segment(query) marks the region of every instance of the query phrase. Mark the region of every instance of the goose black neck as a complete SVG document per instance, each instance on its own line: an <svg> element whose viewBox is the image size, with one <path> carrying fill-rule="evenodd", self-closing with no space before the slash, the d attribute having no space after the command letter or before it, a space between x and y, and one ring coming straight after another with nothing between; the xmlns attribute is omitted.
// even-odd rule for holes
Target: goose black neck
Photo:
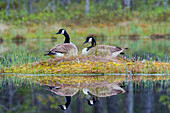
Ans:
<svg viewBox="0 0 170 113"><path fill-rule="evenodd" d="M92 39L91 46L94 47L96 46L96 41L93 37Z"/></svg>
<svg viewBox="0 0 170 113"><path fill-rule="evenodd" d="M66 31L63 35L65 36L65 40L64 43L70 43L70 38L67 32Z"/></svg>
<svg viewBox="0 0 170 113"><path fill-rule="evenodd" d="M67 108L70 104L71 102L71 96L66 96L66 103L65 104Z"/></svg>
<svg viewBox="0 0 170 113"><path fill-rule="evenodd" d="M89 46L88 48L87 46L87 51L91 49L93 46Z"/></svg>

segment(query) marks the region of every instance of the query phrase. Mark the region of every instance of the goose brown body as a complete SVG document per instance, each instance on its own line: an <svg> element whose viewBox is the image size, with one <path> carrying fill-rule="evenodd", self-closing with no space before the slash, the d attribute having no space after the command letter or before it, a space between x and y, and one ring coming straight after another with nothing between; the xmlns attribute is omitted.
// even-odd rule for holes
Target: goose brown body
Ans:
<svg viewBox="0 0 170 113"><path fill-rule="evenodd" d="M109 56L113 54L115 52L122 51L123 49L119 47L104 45L97 45L97 46L92 48L89 50L89 54L102 55Z"/></svg>
<svg viewBox="0 0 170 113"><path fill-rule="evenodd" d="M120 54L126 49L128 48L122 48L114 46L104 45L96 45L96 42L94 38L92 37L87 37L86 41L84 43L90 42L92 45L89 47L83 49L82 52L83 55L90 55L88 54L92 55L101 56L114 57L112 58L116 57Z"/></svg>
<svg viewBox="0 0 170 113"><path fill-rule="evenodd" d="M77 47L72 43L64 43L62 44L58 44L49 51L51 52L55 52L64 54L64 56L66 55L70 56L68 55L74 55L72 56L77 55L78 51L77 52Z"/></svg>

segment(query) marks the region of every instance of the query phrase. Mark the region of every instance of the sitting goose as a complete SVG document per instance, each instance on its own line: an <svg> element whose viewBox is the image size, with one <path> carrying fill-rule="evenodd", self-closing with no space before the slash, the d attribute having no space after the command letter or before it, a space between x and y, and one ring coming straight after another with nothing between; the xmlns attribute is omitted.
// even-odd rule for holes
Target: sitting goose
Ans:
<svg viewBox="0 0 170 113"><path fill-rule="evenodd" d="M97 45L96 47L96 40L92 37L87 37L85 42L82 44L89 43L87 42L91 43L91 46L88 47L83 49L82 51L82 55L86 55L91 54L95 55L93 54L97 55L101 56L101 55L105 56L109 56L113 58L117 57L119 54L125 54L122 52L126 49L129 49L127 48L122 48L113 46L105 45Z"/></svg>
<svg viewBox="0 0 170 113"><path fill-rule="evenodd" d="M73 56L77 55L78 51L77 47L72 43L70 42L70 38L68 34L65 29L61 29L55 34L63 34L65 36L65 40L64 43L60 44L58 44L50 50L48 52L50 53L44 54L45 56L48 55L53 58L59 57L62 56Z"/></svg>

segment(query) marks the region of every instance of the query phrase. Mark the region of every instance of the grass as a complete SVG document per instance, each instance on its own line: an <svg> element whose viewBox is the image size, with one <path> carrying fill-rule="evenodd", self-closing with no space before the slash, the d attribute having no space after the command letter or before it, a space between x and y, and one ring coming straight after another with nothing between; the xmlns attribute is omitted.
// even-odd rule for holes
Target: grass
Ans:
<svg viewBox="0 0 170 113"><path fill-rule="evenodd" d="M132 21L128 21L116 23L116 24L111 22L105 23L97 23L99 24L92 23L83 25L79 25L72 23L67 24L69 25L65 25L64 22L59 23L47 24L37 24L29 26L23 25L10 25L8 29L4 32L1 33L1 37L2 37L5 39L11 39L15 37L17 35L21 35L25 37L26 38L38 38L45 39L53 37L59 37L54 34L61 28L65 28L68 32L69 34L72 38L85 37L89 35L89 34L93 34L106 37L120 37L124 38L136 34L134 35L143 36L152 36L158 34L159 36L159 34L164 36L164 38L169 38L170 30L170 23L166 22L159 23L155 22L151 22L136 20Z"/></svg>

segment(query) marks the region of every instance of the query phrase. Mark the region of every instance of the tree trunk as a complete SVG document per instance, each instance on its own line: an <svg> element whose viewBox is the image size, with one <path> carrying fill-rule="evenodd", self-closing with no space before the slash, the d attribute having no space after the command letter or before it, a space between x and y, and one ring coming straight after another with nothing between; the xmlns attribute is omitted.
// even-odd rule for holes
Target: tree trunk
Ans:
<svg viewBox="0 0 170 113"><path fill-rule="evenodd" d="M76 0L76 3L80 3L80 0Z"/></svg>
<svg viewBox="0 0 170 113"><path fill-rule="evenodd" d="M86 16L89 12L89 0L85 0L85 14Z"/></svg>
<svg viewBox="0 0 170 113"><path fill-rule="evenodd" d="M122 0L122 6L123 10L125 7L129 7L130 9L131 4L131 0Z"/></svg>
<svg viewBox="0 0 170 113"><path fill-rule="evenodd" d="M6 15L9 16L10 12L9 10L10 6L9 7L10 1L8 0L6 0L7 4L6 9L5 7L6 11Z"/></svg>
<svg viewBox="0 0 170 113"><path fill-rule="evenodd" d="M55 12L56 5L55 4L55 0L53 0L52 3L52 12Z"/></svg>
<svg viewBox="0 0 170 113"><path fill-rule="evenodd" d="M164 9L167 9L167 0L164 0Z"/></svg>
<svg viewBox="0 0 170 113"><path fill-rule="evenodd" d="M102 98L101 97L99 102L96 102L95 106L94 104L94 113L104 113L103 110L104 112L104 108L102 107L104 107Z"/></svg>
<svg viewBox="0 0 170 113"><path fill-rule="evenodd" d="M28 10L29 14L32 14L32 0L28 0Z"/></svg>
<svg viewBox="0 0 170 113"><path fill-rule="evenodd" d="M100 2L104 0L102 0L94 0L94 2Z"/></svg>
<svg viewBox="0 0 170 113"><path fill-rule="evenodd" d="M36 3L40 2L38 1L40 0L35 0Z"/></svg>
<svg viewBox="0 0 170 113"><path fill-rule="evenodd" d="M112 96L107 98L107 107L108 113L114 113L112 112L116 113L119 113L118 108L119 110L118 105L118 96L116 95Z"/></svg>
<svg viewBox="0 0 170 113"><path fill-rule="evenodd" d="M72 2L70 0L66 0L67 4L70 4Z"/></svg>
<svg viewBox="0 0 170 113"><path fill-rule="evenodd" d="M141 100L139 100L140 104L141 102L142 108L140 112L141 113L154 113L154 95L152 95L151 83L149 80L149 84L148 82L147 87L146 87L142 90L145 90L145 93L141 95Z"/></svg>
<svg viewBox="0 0 170 113"><path fill-rule="evenodd" d="M77 113L83 113L83 110L82 101L80 97L81 96L78 96L76 101L77 105Z"/></svg>
<svg viewBox="0 0 170 113"><path fill-rule="evenodd" d="M16 10L15 9L14 1L12 0L12 4L11 2L12 6L12 9Z"/></svg>
<svg viewBox="0 0 170 113"><path fill-rule="evenodd" d="M148 5L148 0L145 0L145 5Z"/></svg>
<svg viewBox="0 0 170 113"><path fill-rule="evenodd" d="M60 0L60 5L67 5L71 3L71 1L69 0Z"/></svg>
<svg viewBox="0 0 170 113"><path fill-rule="evenodd" d="M129 93L126 93L125 103L126 107L126 113L133 113L133 102L134 104L133 100L134 102L133 97L133 83L130 81L129 81L127 86L128 92Z"/></svg>

